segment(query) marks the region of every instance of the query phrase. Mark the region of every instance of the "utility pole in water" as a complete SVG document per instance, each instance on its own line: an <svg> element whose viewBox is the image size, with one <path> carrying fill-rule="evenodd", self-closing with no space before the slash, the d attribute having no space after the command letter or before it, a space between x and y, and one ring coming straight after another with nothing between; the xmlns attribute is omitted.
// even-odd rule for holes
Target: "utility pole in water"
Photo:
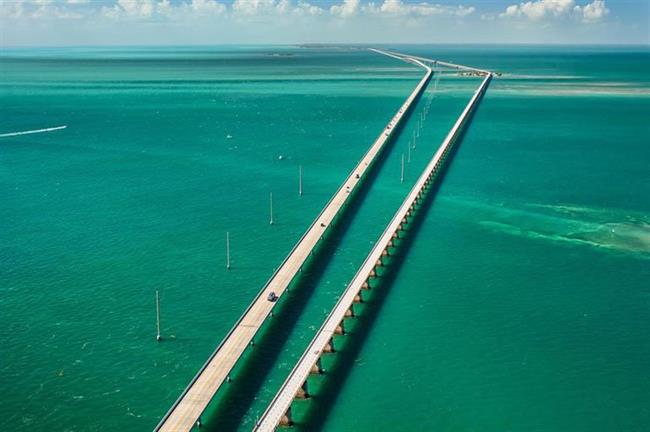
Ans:
<svg viewBox="0 0 650 432"><path fill-rule="evenodd" d="M162 340L160 329L160 303L159 292L160 291L156 290L156 319L157 333L156 338L157 342Z"/></svg>
<svg viewBox="0 0 650 432"><path fill-rule="evenodd" d="M226 265L228 271L231 267L230 260L230 245L229 232L226 232L226 260L227 262Z"/></svg>

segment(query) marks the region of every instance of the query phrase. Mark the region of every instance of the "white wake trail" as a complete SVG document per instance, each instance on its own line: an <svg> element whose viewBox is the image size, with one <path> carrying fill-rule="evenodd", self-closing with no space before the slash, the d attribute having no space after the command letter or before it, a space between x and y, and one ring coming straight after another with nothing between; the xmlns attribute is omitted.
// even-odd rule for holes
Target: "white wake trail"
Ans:
<svg viewBox="0 0 650 432"><path fill-rule="evenodd" d="M60 126L48 128L33 130L24 131L7 133L3 134L0 134L0 138L31 134L42 133L65 129L67 128L67 125L62 125L64 126Z"/></svg>

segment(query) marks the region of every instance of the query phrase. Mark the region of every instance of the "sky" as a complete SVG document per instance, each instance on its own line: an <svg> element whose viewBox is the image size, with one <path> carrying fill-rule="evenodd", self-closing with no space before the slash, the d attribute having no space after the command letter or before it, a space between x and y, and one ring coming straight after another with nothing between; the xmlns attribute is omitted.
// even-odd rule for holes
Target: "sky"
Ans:
<svg viewBox="0 0 650 432"><path fill-rule="evenodd" d="M639 44L650 46L650 0L439 0L435 1L423 0L0 0L0 47L30 46L142 45L348 43L501 43L524 44Z"/></svg>

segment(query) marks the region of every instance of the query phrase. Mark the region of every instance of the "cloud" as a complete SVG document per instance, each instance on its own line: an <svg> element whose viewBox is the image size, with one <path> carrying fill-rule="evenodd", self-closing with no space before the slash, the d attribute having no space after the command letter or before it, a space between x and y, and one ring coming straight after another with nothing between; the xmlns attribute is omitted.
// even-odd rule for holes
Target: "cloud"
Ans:
<svg viewBox="0 0 650 432"><path fill-rule="evenodd" d="M323 14L324 10L319 7L303 1L299 1L296 7L293 11L294 14L315 16Z"/></svg>
<svg viewBox="0 0 650 432"><path fill-rule="evenodd" d="M225 5L215 0L193 0L177 4L173 4L168 0L118 0L116 4L111 7L103 7L101 10L103 16L115 20L125 19L130 20L142 20L146 21L155 20L177 20L223 15L227 9Z"/></svg>
<svg viewBox="0 0 650 432"><path fill-rule="evenodd" d="M596 0L591 3L586 5L583 7L579 6L575 6L574 11L579 14L582 14L582 20L585 22L594 22L601 21L605 16L609 14L609 10L606 6L604 0Z"/></svg>
<svg viewBox="0 0 650 432"><path fill-rule="evenodd" d="M378 7L374 7L374 4L368 6L368 10L376 13L380 13L390 15L432 16L433 15L466 16L475 12L475 8L460 5L456 7L424 2L415 4L406 4L399 0L386 0Z"/></svg>
<svg viewBox="0 0 650 432"><path fill-rule="evenodd" d="M330 14L344 18L350 17L355 15L359 12L360 6L360 0L344 0L341 4L330 6Z"/></svg>
<svg viewBox="0 0 650 432"><path fill-rule="evenodd" d="M62 1L57 3L52 0L2 0L0 3L0 18L16 19L78 19L83 18L82 14L74 10L68 9Z"/></svg>
<svg viewBox="0 0 650 432"><path fill-rule="evenodd" d="M523 2L517 5L512 5L508 6L503 14L500 15L503 17L525 17L532 20L541 20L549 16L561 16L573 10L574 4L574 0L539 0L533 1Z"/></svg>
<svg viewBox="0 0 650 432"><path fill-rule="evenodd" d="M2 1L0 4L0 18L6 18L10 20L15 20L20 18L24 15L24 10L22 2L18 1Z"/></svg>
<svg viewBox="0 0 650 432"><path fill-rule="evenodd" d="M102 12L105 16L113 19L117 19L122 17L139 18L148 18L153 15L156 4L151 0L118 0L116 4L111 7L106 7L102 8Z"/></svg>
<svg viewBox="0 0 650 432"><path fill-rule="evenodd" d="M192 10L199 13L215 14L219 15L224 13L227 9L225 5L214 0L192 0L187 6Z"/></svg>
<svg viewBox="0 0 650 432"><path fill-rule="evenodd" d="M274 12L277 6L275 0L235 0L232 5L233 12L246 15L256 15L264 13Z"/></svg>
<svg viewBox="0 0 650 432"><path fill-rule="evenodd" d="M325 11L320 7L301 0L296 3L291 0L235 0L232 5L232 14L241 18L242 16L257 17L267 17L293 15L302 16L313 16L322 14Z"/></svg>
<svg viewBox="0 0 650 432"><path fill-rule="evenodd" d="M332 19L348 19L356 16L375 17L407 17L448 16L465 17L475 12L475 7L462 5L454 6L437 4L424 1L419 3L406 3L402 0L385 0L379 2L356 0L341 0L327 8L320 7L317 0L282 0L235 0L229 5L220 0L116 0L111 3L98 4L90 0L0 0L0 16L14 18L65 18L100 17L116 20L140 21L189 19L193 17L220 16L230 17L238 21L257 20L266 20L282 16L307 17L323 16L323 20Z"/></svg>
<svg viewBox="0 0 650 432"><path fill-rule="evenodd" d="M495 25L506 28L533 29L529 22L572 21L588 24L603 21L609 12L604 0L529 0L511 4L500 13L484 12L477 14L477 8L460 2L414 0L331 0L324 6L321 0L77 0L0 0L0 25L7 26L23 22L27 25L30 20L72 20L83 21L88 29L97 24L105 25L107 29L118 21L129 23L145 22L150 23L174 23L176 31L184 26L192 31L199 28L198 20L207 33L208 27L231 28L239 32L231 36L247 38L256 36L265 41L264 27L256 25L263 22L268 27L274 27L273 34L286 31L304 33L303 40L315 40L317 33L308 31L313 28L322 30L328 37L344 28L351 34L362 33L370 36L371 32L363 32L366 27L375 29L375 37L388 38L387 30L394 31L406 26L428 32L448 25L487 23L495 20ZM497 19L513 21L513 25L497 24ZM394 40L401 40L399 31ZM245 27L247 34L240 33Z"/></svg>
<svg viewBox="0 0 650 432"><path fill-rule="evenodd" d="M91 0L0 0L0 19L23 19L68 18L109 19L113 21L125 20L130 22L141 21L177 21L219 16L239 21L269 19L280 17L310 17L322 15L328 11L305 0L234 0L229 6L222 0L116 0L111 2L98 4Z"/></svg>
<svg viewBox="0 0 650 432"><path fill-rule="evenodd" d="M610 11L606 8L604 0L596 0L584 6L576 5L575 0L537 0L515 4L508 6L504 12L498 16L502 18L521 18L533 21L540 21L552 18L574 17L578 17L587 22L595 22L600 20Z"/></svg>

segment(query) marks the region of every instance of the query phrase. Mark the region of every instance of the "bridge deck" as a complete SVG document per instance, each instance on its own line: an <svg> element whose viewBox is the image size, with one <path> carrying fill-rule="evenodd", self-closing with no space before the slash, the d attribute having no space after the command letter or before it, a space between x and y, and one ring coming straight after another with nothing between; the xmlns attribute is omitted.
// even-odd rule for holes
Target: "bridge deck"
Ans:
<svg viewBox="0 0 650 432"><path fill-rule="evenodd" d="M191 430L246 348L271 312L276 303L267 300L268 293L273 292L279 297L283 294L323 235L371 166L413 102L422 92L432 73L432 69L418 60L406 56L397 58L417 65L425 69L426 73L358 164L282 263L200 370L156 427L154 431L178 432Z"/></svg>
<svg viewBox="0 0 650 432"><path fill-rule="evenodd" d="M363 286L369 279L378 262L382 259L383 252L388 250L389 244L399 230L415 205L416 201L433 178L441 166L447 153L462 130L463 126L485 91L493 75L488 72L485 78L433 157L391 221L350 283L324 323L258 422L254 430L258 432L273 432L289 409L292 402L298 393L334 335Z"/></svg>

